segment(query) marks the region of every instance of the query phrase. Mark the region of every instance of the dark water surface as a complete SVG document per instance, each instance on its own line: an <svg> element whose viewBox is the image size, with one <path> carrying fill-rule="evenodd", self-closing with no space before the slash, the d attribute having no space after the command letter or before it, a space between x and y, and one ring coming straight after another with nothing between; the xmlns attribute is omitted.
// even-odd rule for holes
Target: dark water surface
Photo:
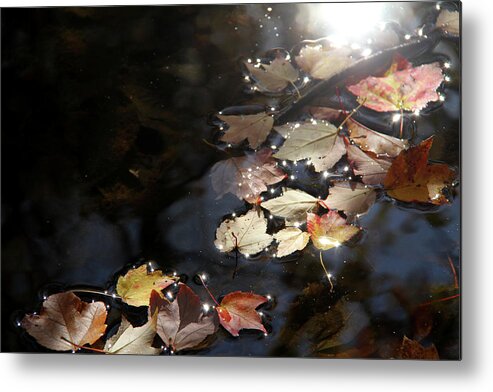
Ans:
<svg viewBox="0 0 493 392"><path fill-rule="evenodd" d="M22 313L35 311L43 296L61 288L55 284L109 287L123 267L152 259L163 269L186 275L191 288L210 303L205 290L192 279L196 273L207 273L210 288L218 297L234 290L249 290L275 298L263 311L270 335L249 331L234 339L221 329L211 347L196 353L202 355L268 356L331 356L343 353L356 357L390 357L405 335L436 346L442 359L456 359L460 356L459 301L455 299L424 307L418 305L456 293L449 257L460 278L460 195L457 187L451 204L431 209L399 204L387 199L380 200L359 222L366 232L357 244L324 252L324 259L334 273L335 292L331 295L318 260L318 251L309 245L300 257L283 260L262 255L249 259L240 258L237 279L231 279L236 259L218 252L213 243L217 226L227 214L246 212L245 203L229 194L218 200L210 185L210 167L227 156L205 144L203 139L212 140L215 128L209 122L211 114L230 106L256 100L246 93L239 61L243 57L253 57L275 47L291 48L304 39L314 39L330 34L330 16L324 21L312 5L268 5L92 8L2 9L2 351L34 351L43 350L14 325ZM459 170L460 122L460 54L457 40L444 39L426 56L443 55L450 61L450 81L444 88L445 102L433 111L415 118L416 142L436 134L431 159L442 161ZM393 20L403 32L412 32L436 8L434 3L396 3L387 7L385 20ZM327 184L321 180L321 196L326 196ZM361 16L356 4L350 11Z"/></svg>

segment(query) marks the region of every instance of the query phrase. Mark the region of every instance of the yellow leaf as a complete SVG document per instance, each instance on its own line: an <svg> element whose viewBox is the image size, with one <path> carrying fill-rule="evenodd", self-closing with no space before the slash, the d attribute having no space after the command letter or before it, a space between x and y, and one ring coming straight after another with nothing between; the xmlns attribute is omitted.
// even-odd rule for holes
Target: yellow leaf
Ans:
<svg viewBox="0 0 493 392"><path fill-rule="evenodd" d="M147 269L147 265L144 264L138 268L128 271L126 275L119 277L116 289L118 294L124 302L132 306L148 306L152 290L160 291L175 282L174 278L166 276L163 276L162 272L158 270L148 273Z"/></svg>

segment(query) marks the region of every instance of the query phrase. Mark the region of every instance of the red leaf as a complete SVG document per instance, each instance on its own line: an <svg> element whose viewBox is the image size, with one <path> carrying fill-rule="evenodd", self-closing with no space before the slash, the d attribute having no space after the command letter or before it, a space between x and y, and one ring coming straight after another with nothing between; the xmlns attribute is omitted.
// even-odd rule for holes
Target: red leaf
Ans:
<svg viewBox="0 0 493 392"><path fill-rule="evenodd" d="M268 333L262 323L260 315L256 312L256 308L267 301L267 298L253 293L237 291L225 296L221 302L220 306L216 307L221 325L233 336L238 336L241 329L256 329L266 333Z"/></svg>

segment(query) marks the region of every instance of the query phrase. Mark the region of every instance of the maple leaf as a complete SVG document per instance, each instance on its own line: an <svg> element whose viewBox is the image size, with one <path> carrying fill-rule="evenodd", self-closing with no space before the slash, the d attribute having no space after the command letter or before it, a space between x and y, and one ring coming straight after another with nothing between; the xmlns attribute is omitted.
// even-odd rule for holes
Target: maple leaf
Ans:
<svg viewBox="0 0 493 392"><path fill-rule="evenodd" d="M375 185L382 184L392 163L389 160L377 157L377 155L371 152L365 152L355 145L347 145L347 156L355 174L361 176L364 184L371 185Z"/></svg>
<svg viewBox="0 0 493 392"><path fill-rule="evenodd" d="M460 16L458 11L450 11L445 9L440 12L436 21L436 26L445 32L451 35L456 36L460 36Z"/></svg>
<svg viewBox="0 0 493 392"><path fill-rule="evenodd" d="M408 148L408 142L404 140L387 135L370 129L354 120L349 118L346 124L351 140L363 150L373 152L379 156L390 157L395 157L403 150Z"/></svg>
<svg viewBox="0 0 493 392"><path fill-rule="evenodd" d="M401 346L397 352L397 358L402 359L409 359L432 360L439 360L439 356L438 352L436 348L433 344L431 346L424 348L419 342L410 339L404 336Z"/></svg>
<svg viewBox="0 0 493 392"><path fill-rule="evenodd" d="M295 220L300 221L304 221L306 218L306 213L313 210L319 201L320 200L300 190L292 189L288 189L280 196L261 203L261 207L267 209L271 214L285 218L291 221Z"/></svg>
<svg viewBox="0 0 493 392"><path fill-rule="evenodd" d="M241 143L243 140L248 139L250 146L255 149L259 147L266 139L272 129L274 122L273 117L263 111L262 113L247 115L216 115L220 120L228 124L228 128L225 134L221 136L220 140L224 142L236 144Z"/></svg>
<svg viewBox="0 0 493 392"><path fill-rule="evenodd" d="M255 309L262 304L267 302L267 298L250 292L235 291L226 295L221 302L220 306L217 306L216 309L219 319L220 324L233 336L239 336L239 331L242 329L256 329L261 331L267 333L260 316Z"/></svg>
<svg viewBox="0 0 493 392"><path fill-rule="evenodd" d="M202 342L208 336L214 333L216 329L216 324L213 316L204 316L200 299L189 287L183 284L179 284L179 289L173 303L164 298L156 291L152 291L149 312L149 316L157 312L157 333L166 345L176 352L181 350L194 348Z"/></svg>
<svg viewBox="0 0 493 392"><path fill-rule="evenodd" d="M76 295L71 292L65 292L51 295L44 301L39 315L33 314L26 315L21 322L21 326L41 345L52 350L59 351L75 350L78 346L82 346L96 342L104 333L107 326L105 322L107 314L106 308L104 302L99 302L87 303L80 300Z"/></svg>
<svg viewBox="0 0 493 392"><path fill-rule="evenodd" d="M451 185L456 174L445 164L428 164L428 157L433 141L433 137L430 137L416 146L403 151L394 160L384 180L384 186L388 195L396 199L406 202L418 202L431 203L437 205L448 203L448 201L443 194L443 189Z"/></svg>
<svg viewBox="0 0 493 392"><path fill-rule="evenodd" d="M333 125L324 121L306 121L303 123L290 123L273 128L286 139L281 147L274 157L279 159L295 161L303 159L309 159L317 172L323 171L331 168L338 162L345 153L346 149L342 138L338 135L338 129Z"/></svg>
<svg viewBox="0 0 493 392"><path fill-rule="evenodd" d="M279 242L277 250L277 257L283 257L293 253L294 252L305 248L310 238L309 234L295 227L288 227L274 234L274 238Z"/></svg>
<svg viewBox="0 0 493 392"><path fill-rule="evenodd" d="M248 62L244 62L245 66L256 83L256 87L262 92L267 92L276 93L285 89L289 84L293 84L298 78L298 70L293 67L289 61L281 57L277 57L269 64L264 64L258 63L254 65Z"/></svg>
<svg viewBox="0 0 493 392"><path fill-rule="evenodd" d="M144 264L137 268L129 270L125 275L118 278L116 289L117 293L123 301L132 306L147 306L149 303L150 295L153 290L162 290L175 282L174 278L166 276L163 276L162 272L158 270L151 272L147 272L147 265Z"/></svg>
<svg viewBox="0 0 493 392"><path fill-rule="evenodd" d="M264 148L255 153L248 154L245 156L232 158L218 162L211 168L211 178L213 189L218 193L218 197L222 197L225 193L231 193L242 199L250 203L256 203L259 196L262 192L266 191L268 185L272 185L281 181L286 177L285 173L278 167L274 159L271 158L272 153L270 149Z"/></svg>
<svg viewBox="0 0 493 392"><path fill-rule="evenodd" d="M217 249L223 252L229 252L237 248L241 254L248 255L258 253L271 244L272 240L272 236L266 233L267 227L267 221L263 214L251 209L245 215L231 219L227 219L223 221L216 231L216 239L214 243Z"/></svg>
<svg viewBox="0 0 493 392"><path fill-rule="evenodd" d="M376 198L376 194L375 190L360 183L338 182L329 189L329 194L325 200L321 202L327 209L334 209L345 212L345 214L349 216L354 215L360 215L366 213L371 206L375 203Z"/></svg>
<svg viewBox="0 0 493 392"><path fill-rule="evenodd" d="M307 218L307 228L314 246L321 250L327 250L341 245L345 242L349 240L360 231L360 228L352 225L348 225L345 220L335 211L330 210L327 214L320 216L312 213L308 213Z"/></svg>
<svg viewBox="0 0 493 392"><path fill-rule="evenodd" d="M383 77L377 77L371 76L362 80L358 83L347 87L349 91L358 97L358 102L371 109L380 112L396 111L401 110L414 111L423 109L429 102L438 101L439 96L436 90L445 79L438 61L434 63L422 65L417 67L410 66L404 69L400 69L393 64L390 69Z"/></svg>
<svg viewBox="0 0 493 392"><path fill-rule="evenodd" d="M328 107L320 106L313 106L308 109L309 114L314 118L318 120L324 120L329 122L334 121L340 118L340 117L344 112L340 109L336 109Z"/></svg>
<svg viewBox="0 0 493 392"><path fill-rule="evenodd" d="M156 334L157 314L156 312L147 323L139 327L133 327L129 321L123 316L120 326L116 334L109 338L106 342L104 349L108 354L123 354L146 355L156 355L160 353L160 349L152 347L152 343Z"/></svg>
<svg viewBox="0 0 493 392"><path fill-rule="evenodd" d="M350 55L351 54L351 50L347 48L336 48L326 49L319 45L314 46L306 46L301 49L299 55L295 57L296 62L302 70L315 79L328 79L348 68L354 61Z"/></svg>

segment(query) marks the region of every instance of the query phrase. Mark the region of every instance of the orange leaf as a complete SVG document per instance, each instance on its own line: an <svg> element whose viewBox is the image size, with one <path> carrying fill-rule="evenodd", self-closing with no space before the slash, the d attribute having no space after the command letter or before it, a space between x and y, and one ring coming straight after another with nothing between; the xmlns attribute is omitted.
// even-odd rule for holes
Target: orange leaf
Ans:
<svg viewBox="0 0 493 392"><path fill-rule="evenodd" d="M322 217L312 213L307 213L307 229L311 236L311 240L316 247L321 250L327 250L339 246L350 239L359 232L360 228L352 225L348 225L345 219L340 216L336 211L330 211Z"/></svg>

